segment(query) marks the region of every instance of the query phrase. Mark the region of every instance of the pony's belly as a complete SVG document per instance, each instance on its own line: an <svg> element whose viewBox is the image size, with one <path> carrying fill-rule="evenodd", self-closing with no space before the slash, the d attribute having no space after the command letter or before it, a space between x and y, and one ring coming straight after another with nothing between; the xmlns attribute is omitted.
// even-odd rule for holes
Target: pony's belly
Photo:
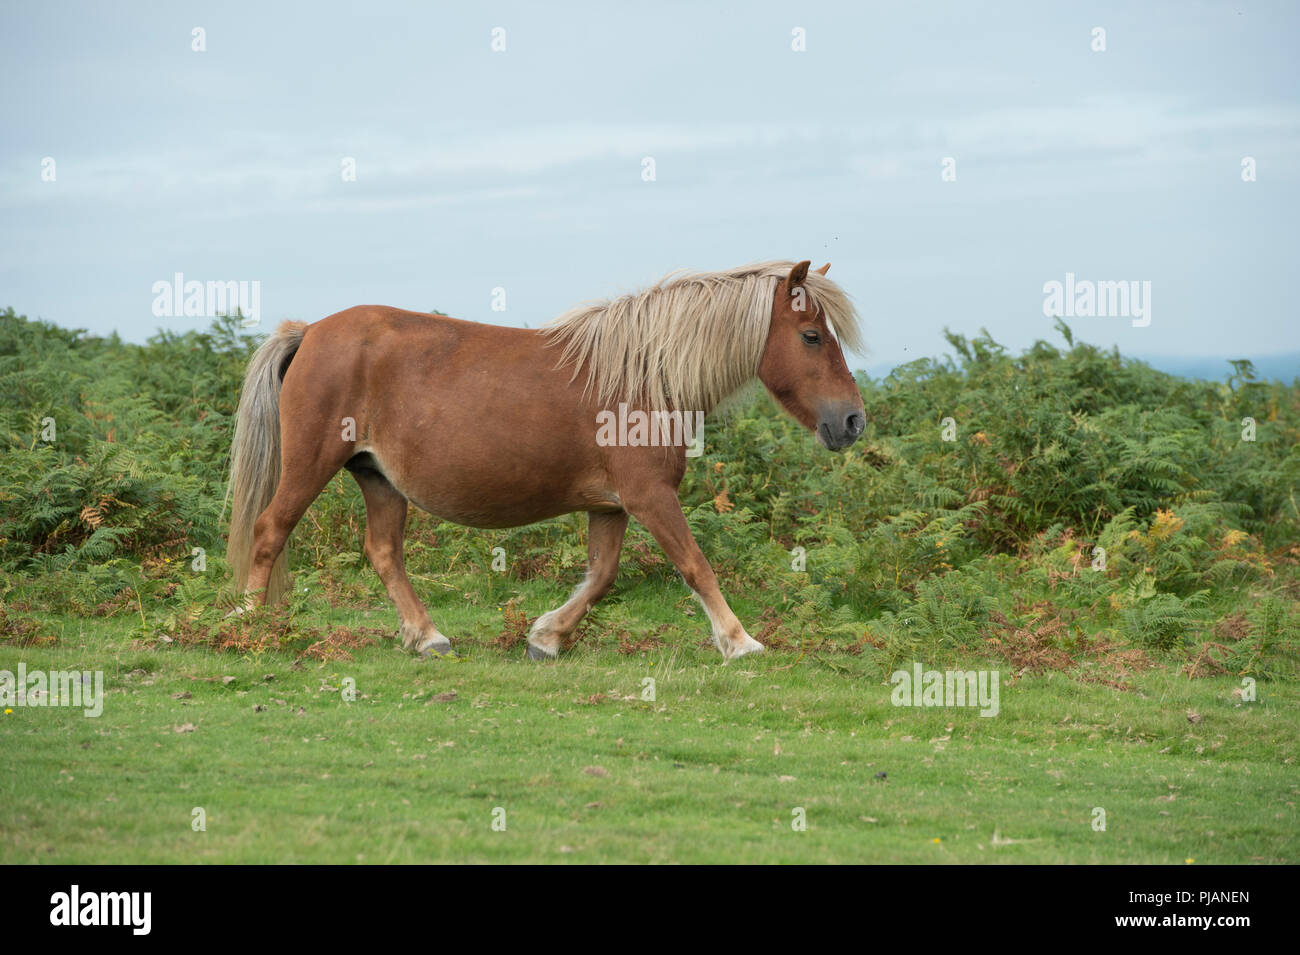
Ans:
<svg viewBox="0 0 1300 955"><path fill-rule="evenodd" d="M442 519L465 526L483 529L508 528L527 525L575 511L579 507L504 507L499 505L485 507L480 503L449 499L445 497L423 498L407 495L409 500L422 510Z"/></svg>
<svg viewBox="0 0 1300 955"><path fill-rule="evenodd" d="M389 474L389 480L413 504L434 516L466 526L484 529L518 527L574 512L592 510L609 511L622 509L619 498L612 488L601 487L599 482L577 481L564 486L542 485L529 481L502 481L500 475L476 475L477 479L467 479L463 476L448 481L408 480Z"/></svg>

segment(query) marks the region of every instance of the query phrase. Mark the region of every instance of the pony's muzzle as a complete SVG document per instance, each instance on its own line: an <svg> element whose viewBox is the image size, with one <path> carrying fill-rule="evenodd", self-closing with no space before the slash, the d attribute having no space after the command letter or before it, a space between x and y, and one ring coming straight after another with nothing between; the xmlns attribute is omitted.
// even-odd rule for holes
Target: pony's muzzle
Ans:
<svg viewBox="0 0 1300 955"><path fill-rule="evenodd" d="M859 406L846 409L842 407L823 414L816 430L817 437L824 447L833 451L842 450L852 445L865 430L865 415Z"/></svg>

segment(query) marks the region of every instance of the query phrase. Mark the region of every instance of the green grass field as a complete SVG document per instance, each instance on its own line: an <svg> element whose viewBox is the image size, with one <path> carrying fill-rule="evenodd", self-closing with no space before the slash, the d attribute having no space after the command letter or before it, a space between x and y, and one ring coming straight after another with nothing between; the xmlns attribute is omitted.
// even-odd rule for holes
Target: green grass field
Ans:
<svg viewBox="0 0 1300 955"><path fill-rule="evenodd" d="M1130 692L1056 673L1016 678L1003 661L999 715L984 719L972 709L895 707L870 648L859 655L772 653L723 666L677 585L635 584L623 593L624 610L668 628L660 646L627 653L597 627L556 664L537 665L491 643L502 614L446 599L435 614L459 640L460 660L416 660L385 638L328 661L281 650L238 652L136 641L128 619L40 618L59 643L21 652L27 668L104 670L105 702L98 719L71 708L15 707L0 721L0 861L65 863L246 862L470 862L1275 863L1300 861L1297 692L1293 683L1260 683L1257 702L1240 702L1232 676L1191 680L1173 668L1135 674ZM338 610L310 622L319 627L392 628L392 611L377 602L375 611ZM543 584L526 591L530 617L561 591ZM195 807L206 813L206 832L192 828ZM642 699L646 677L655 679L655 701ZM1092 828L1097 807L1105 810L1105 831ZM355 680L355 700L343 700L347 679ZM0 664L11 667L18 654L5 649ZM793 826L800 808L807 828Z"/></svg>

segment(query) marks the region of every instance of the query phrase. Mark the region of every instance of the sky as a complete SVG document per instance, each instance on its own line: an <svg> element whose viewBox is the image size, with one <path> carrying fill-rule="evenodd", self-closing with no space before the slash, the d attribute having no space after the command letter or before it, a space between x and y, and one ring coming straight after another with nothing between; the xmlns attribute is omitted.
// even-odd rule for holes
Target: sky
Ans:
<svg viewBox="0 0 1300 955"><path fill-rule="evenodd" d="M159 314L157 282L258 282L260 331L288 318L312 321L356 304L382 304L534 328L577 303L636 290L674 269L721 269L772 258L825 262L859 307L871 349L853 367L881 367L949 351L941 330L989 334L1012 349L1057 336L1045 311L1048 283L1136 283L1127 311L1067 317L1076 338L1139 355L1255 359L1300 351L1294 291L1300 199L1300 3L673 3L401 4L155 3L6 5L0 15L0 51L8 70L0 95L0 309L141 342L157 329L206 328L209 316Z"/></svg>

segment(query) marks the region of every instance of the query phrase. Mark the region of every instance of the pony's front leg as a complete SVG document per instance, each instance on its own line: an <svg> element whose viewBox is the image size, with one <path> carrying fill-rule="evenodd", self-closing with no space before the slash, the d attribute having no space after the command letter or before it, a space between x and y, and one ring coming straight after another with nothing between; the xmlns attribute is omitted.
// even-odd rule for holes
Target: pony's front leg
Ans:
<svg viewBox="0 0 1300 955"><path fill-rule="evenodd" d="M691 533L675 491L668 486L640 492L633 501L624 500L627 508L651 533L703 605L710 620L715 644L726 660L765 650L763 645L749 635L731 610L721 592L714 572Z"/></svg>
<svg viewBox="0 0 1300 955"><path fill-rule="evenodd" d="M589 562L587 575L568 601L559 608L544 614L534 622L528 638L527 655L532 660L547 660L556 658L564 637L571 633L593 604L607 593L617 574L618 562L628 518L626 511L611 512L589 512L588 546Z"/></svg>

